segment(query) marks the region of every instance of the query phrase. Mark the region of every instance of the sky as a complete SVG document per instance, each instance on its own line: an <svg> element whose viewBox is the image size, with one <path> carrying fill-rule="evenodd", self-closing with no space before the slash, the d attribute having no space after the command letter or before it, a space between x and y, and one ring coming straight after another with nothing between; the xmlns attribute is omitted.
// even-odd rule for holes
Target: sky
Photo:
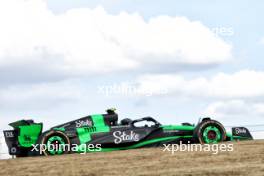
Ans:
<svg viewBox="0 0 264 176"><path fill-rule="evenodd" d="M191 0L182 1L174 0L165 0L161 1L153 0L92 0L88 1L78 0L2 0L0 5L0 129L8 129L8 123L21 119L33 119L37 122L43 122L45 129L86 115L102 113L108 108L116 107L120 119L127 118L137 119L146 116L152 116L164 124L178 124L184 122L196 123L201 117L211 117L221 122L226 126L239 126L257 124L264 124L264 65L263 58L264 42L263 1L235 1L219 0L214 1L204 0L199 1ZM255 133L256 137L264 137L263 133Z"/></svg>

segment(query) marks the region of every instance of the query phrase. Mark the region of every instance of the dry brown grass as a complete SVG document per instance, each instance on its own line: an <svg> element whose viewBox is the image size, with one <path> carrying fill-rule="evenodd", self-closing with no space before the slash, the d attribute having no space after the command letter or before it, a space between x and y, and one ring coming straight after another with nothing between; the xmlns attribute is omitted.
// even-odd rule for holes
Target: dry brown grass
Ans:
<svg viewBox="0 0 264 176"><path fill-rule="evenodd" d="M44 175L73 176L77 175L84 176L119 175L121 176L131 175L152 175L150 176L163 175L169 176L180 175L189 176L193 175L208 176L210 175L219 176L227 175L264 176L264 140L257 140L255 141L249 141L234 143L234 152L223 152L216 155L206 152L177 152L173 155L168 152L163 152L161 148L156 148L129 150L111 152L91 153L85 155L75 154L52 157L40 157L24 158L5 160L0 161L0 176L37 176Z"/></svg>

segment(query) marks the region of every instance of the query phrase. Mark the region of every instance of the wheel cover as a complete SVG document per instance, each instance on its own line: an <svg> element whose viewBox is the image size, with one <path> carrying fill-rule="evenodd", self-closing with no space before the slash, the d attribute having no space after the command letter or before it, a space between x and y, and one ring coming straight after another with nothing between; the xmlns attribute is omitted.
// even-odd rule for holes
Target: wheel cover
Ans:
<svg viewBox="0 0 264 176"><path fill-rule="evenodd" d="M221 133L220 131L217 127L213 126L209 126L205 128L203 132L203 138L205 143L217 143L221 141Z"/></svg>
<svg viewBox="0 0 264 176"><path fill-rule="evenodd" d="M47 143L47 147L50 149L46 151L51 155L58 155L63 154L64 151L63 150L64 146L63 148L62 145L65 145L65 141L62 137L58 136L53 136L49 138L48 137Z"/></svg>

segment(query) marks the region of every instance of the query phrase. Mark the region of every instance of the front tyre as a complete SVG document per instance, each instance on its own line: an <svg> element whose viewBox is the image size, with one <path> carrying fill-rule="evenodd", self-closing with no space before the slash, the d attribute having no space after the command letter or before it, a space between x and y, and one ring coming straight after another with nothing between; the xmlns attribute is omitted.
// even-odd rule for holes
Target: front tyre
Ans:
<svg viewBox="0 0 264 176"><path fill-rule="evenodd" d="M45 156L54 155L59 155L66 154L70 152L70 140L63 132L59 131L50 131L48 132L43 134L40 139L40 143L43 147L42 146L42 151Z"/></svg>
<svg viewBox="0 0 264 176"><path fill-rule="evenodd" d="M194 135L198 142L202 144L206 144L217 143L222 142L226 140L226 131L222 124L217 121L213 120L209 119L211 120L206 120L201 122L196 128L194 132Z"/></svg>

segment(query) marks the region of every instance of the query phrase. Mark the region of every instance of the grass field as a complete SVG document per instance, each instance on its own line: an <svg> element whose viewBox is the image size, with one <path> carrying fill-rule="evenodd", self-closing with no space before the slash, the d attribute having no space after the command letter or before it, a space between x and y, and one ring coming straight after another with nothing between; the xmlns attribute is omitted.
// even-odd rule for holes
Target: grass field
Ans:
<svg viewBox="0 0 264 176"><path fill-rule="evenodd" d="M119 175L121 176L131 175L149 175L153 176L158 175L191 175L210 176L208 175L218 176L231 175L260 176L264 176L264 140L258 140L254 141L247 141L234 143L234 152L222 152L215 155L208 152L177 152L173 155L168 152L163 152L161 148L154 148L129 150L99 153L91 153L83 155L75 154L52 157L41 157L23 158L4 160L0 160L0 176L40 176L45 175L49 176L53 175L66 176L73 176L77 175L84 176Z"/></svg>

